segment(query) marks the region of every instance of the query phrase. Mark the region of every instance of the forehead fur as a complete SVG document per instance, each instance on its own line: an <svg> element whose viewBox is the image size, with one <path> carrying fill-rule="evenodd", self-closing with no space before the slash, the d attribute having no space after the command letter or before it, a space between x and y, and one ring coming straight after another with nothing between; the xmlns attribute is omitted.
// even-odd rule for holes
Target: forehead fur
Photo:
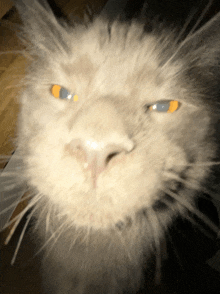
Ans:
<svg viewBox="0 0 220 294"><path fill-rule="evenodd" d="M216 69L219 53L219 29L220 15L218 15L198 32L187 38L182 43L178 43L172 33L154 31L150 34L145 34L143 25L135 22L127 24L116 21L109 23L106 19L98 18L86 25L77 25L70 27L56 19L48 5L41 4L37 1L23 0L16 5L24 21L23 38L31 41L30 52L39 59L44 66L46 61L53 63L54 71L61 66L66 74L71 73L79 76L85 74L88 79L93 77L100 81L98 85L102 91L106 88L126 92L125 84L130 86L140 84L144 85L150 82L157 87L161 85L165 88L179 88L177 92L181 98L187 99L190 93L189 99L193 101L195 96L204 99L209 103L212 97L212 104L218 102L218 94L220 90L219 81L219 73ZM56 78L56 71L52 74Z"/></svg>
<svg viewBox="0 0 220 294"><path fill-rule="evenodd" d="M69 50L72 54L60 54L55 56L51 53L49 58L54 66L55 62L58 65L53 67L55 72L59 66L64 74L63 86L67 86L66 81L69 81L70 85L74 81L73 85L75 91L75 87L83 83L82 88L86 89L88 84L93 85L93 92L97 88L104 95L112 94L129 95L133 92L145 91L145 85L152 93L152 87L160 87L162 84L164 88L170 88L170 81L173 81L177 72L179 72L182 65L179 61L161 70L161 60L160 55L161 47L158 40L155 36L144 35L143 27L136 23L129 25L114 22L111 26L104 20L99 18L87 28L82 26L74 28L69 33ZM163 50L167 49L164 44Z"/></svg>

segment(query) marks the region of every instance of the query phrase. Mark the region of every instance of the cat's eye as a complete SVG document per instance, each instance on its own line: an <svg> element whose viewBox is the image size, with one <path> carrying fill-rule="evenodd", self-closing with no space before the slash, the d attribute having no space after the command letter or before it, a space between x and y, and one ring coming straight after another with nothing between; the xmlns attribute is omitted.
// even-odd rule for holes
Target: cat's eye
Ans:
<svg viewBox="0 0 220 294"><path fill-rule="evenodd" d="M147 107L148 110L151 111L161 112L168 113L172 113L176 111L180 107L180 103L178 101L174 100L170 100L168 101L160 101Z"/></svg>
<svg viewBox="0 0 220 294"><path fill-rule="evenodd" d="M78 101L78 96L72 93L71 93L66 89L58 85L53 85L51 89L51 92L54 97L58 99L64 99Z"/></svg>

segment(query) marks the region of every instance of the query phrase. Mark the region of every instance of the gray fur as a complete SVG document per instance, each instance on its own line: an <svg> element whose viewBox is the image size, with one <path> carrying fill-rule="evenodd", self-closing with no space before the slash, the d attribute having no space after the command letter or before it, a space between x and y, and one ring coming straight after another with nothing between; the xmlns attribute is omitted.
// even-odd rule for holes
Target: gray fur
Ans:
<svg viewBox="0 0 220 294"><path fill-rule="evenodd" d="M219 160L218 155L219 143L217 137L216 124L219 118L220 73L219 68L220 46L220 18L219 14L199 31L181 43L175 44L175 35L171 32L146 34L142 25L132 21L130 25L115 21L110 25L106 19L98 18L87 25L64 26L57 21L46 4L46 9L36 1L18 1L17 7L24 21L23 38L29 42L28 50L35 60L28 70L27 79L28 85L21 97L22 106L19 119L18 138L18 147L24 163L23 177L36 194L30 204L37 200L35 206L36 231L45 252L44 269L46 278L45 287L48 292L53 294L76 293L82 294L93 293L137 293L143 279L143 257L148 258L158 245L176 216L185 215L190 211L197 213L194 203L196 195L209 185L209 178L212 173L212 163ZM97 192L91 189L91 175L81 168L82 154L73 148L72 141L89 136L104 143L112 138L118 144L129 145L132 140L134 146L132 150L124 154L113 154L107 166L97 179ZM149 112L148 106L161 100L178 100L182 106L173 114ZM50 89L53 84L57 84L79 95L79 102L57 100L50 94ZM182 183L181 188L177 188L178 181ZM166 194L170 195L170 200L166 198Z"/></svg>

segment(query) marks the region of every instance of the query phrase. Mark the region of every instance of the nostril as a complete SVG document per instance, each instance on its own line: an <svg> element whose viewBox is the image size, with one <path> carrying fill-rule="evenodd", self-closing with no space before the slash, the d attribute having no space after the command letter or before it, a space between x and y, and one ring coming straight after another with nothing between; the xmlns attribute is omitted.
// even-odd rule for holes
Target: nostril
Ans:
<svg viewBox="0 0 220 294"><path fill-rule="evenodd" d="M105 162L107 166L108 164L111 160L111 159L119 154L119 152L114 152L112 153L107 156Z"/></svg>
<svg viewBox="0 0 220 294"><path fill-rule="evenodd" d="M112 159L119 156L121 154L129 153L134 147L134 143L130 139L126 137L122 139L120 137L113 140L106 140L98 141L93 139L89 139L84 140L80 138L73 139L69 145L72 150L71 154L80 162L83 164L83 168L91 171L91 177L94 182L94 187L99 174L101 173L107 168Z"/></svg>

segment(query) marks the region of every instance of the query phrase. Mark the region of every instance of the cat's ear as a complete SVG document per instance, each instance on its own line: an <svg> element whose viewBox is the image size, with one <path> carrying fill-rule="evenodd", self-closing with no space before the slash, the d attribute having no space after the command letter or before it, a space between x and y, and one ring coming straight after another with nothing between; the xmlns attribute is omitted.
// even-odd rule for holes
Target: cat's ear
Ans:
<svg viewBox="0 0 220 294"><path fill-rule="evenodd" d="M179 49L178 48L178 53L177 55L187 56L188 54L195 53L198 57L202 58L205 63L209 62L215 58L215 57L219 59L220 57L220 13L218 13L209 21L195 33L187 37L182 43Z"/></svg>
<svg viewBox="0 0 220 294"><path fill-rule="evenodd" d="M22 34L22 38L31 42L33 48L39 55L44 54L51 54L52 52L56 52L61 50L67 52L68 48L66 39L67 32L63 25L60 23L53 13L47 1L45 0L14 0L17 9L20 15L23 22Z"/></svg>
<svg viewBox="0 0 220 294"><path fill-rule="evenodd" d="M47 1L48 0L14 0L15 6L18 7L20 12L25 10L25 6L35 6L37 2L42 6L48 11L51 11L50 7Z"/></svg>
<svg viewBox="0 0 220 294"><path fill-rule="evenodd" d="M220 13L219 13L215 16L195 33L185 39L179 46L175 52L166 64L168 67L170 63L180 60L184 61L183 62L182 70L177 73L177 75L184 84L186 88L188 85L191 89L189 90L193 97L196 92L201 98L214 107L219 107L220 87L220 72L219 68L220 64Z"/></svg>

